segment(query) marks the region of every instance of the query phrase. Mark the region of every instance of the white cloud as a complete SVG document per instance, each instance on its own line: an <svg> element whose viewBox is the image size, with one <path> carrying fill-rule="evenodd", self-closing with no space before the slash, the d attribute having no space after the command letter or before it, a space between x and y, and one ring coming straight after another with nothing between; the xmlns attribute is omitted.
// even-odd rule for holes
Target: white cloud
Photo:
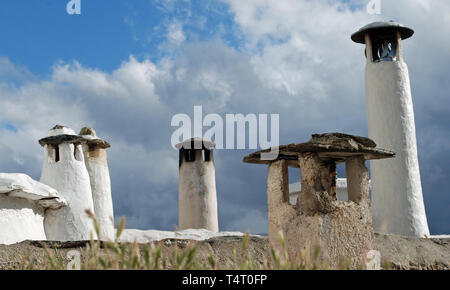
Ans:
<svg viewBox="0 0 450 290"><path fill-rule="evenodd" d="M18 66L14 64L8 59L0 56L0 78L1 80L10 81L16 81L33 78L33 76L31 72L25 67Z"/></svg>
<svg viewBox="0 0 450 290"><path fill-rule="evenodd" d="M179 45L183 43L186 39L186 37L183 31L183 26L180 22L176 21L170 23L168 27L167 39L169 43L176 45Z"/></svg>
<svg viewBox="0 0 450 290"><path fill-rule="evenodd" d="M155 188L176 184L178 157L171 147L162 145L164 141L158 139L158 134L151 134L156 130L168 111L155 92L154 80L159 72L155 65L148 60L138 61L133 57L126 61L119 68L111 73L86 68L76 62L69 64L60 63L55 66L49 79L26 81L17 86L10 84L3 79L0 88L2 109L0 124L12 124L17 128L17 132L0 128L0 165L3 170L26 172L39 180L42 155L42 150L37 141L45 136L48 129L57 124L67 125L77 130L86 125L97 127L99 135L110 141L113 145L110 154L111 171L114 172L115 184L120 183L126 184L131 179L139 180L135 186L137 190L134 205L139 208L139 195L149 192L144 187ZM115 195L119 200L127 198L128 191ZM12 72L19 71L15 66L9 66ZM155 127L147 126L150 122ZM141 211L136 209L136 214Z"/></svg>

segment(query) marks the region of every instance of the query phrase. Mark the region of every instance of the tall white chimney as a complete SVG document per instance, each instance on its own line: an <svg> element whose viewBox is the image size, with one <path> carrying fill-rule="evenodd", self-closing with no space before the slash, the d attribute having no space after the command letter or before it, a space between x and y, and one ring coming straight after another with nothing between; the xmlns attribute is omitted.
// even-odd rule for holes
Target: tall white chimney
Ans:
<svg viewBox="0 0 450 290"><path fill-rule="evenodd" d="M380 147L396 152L397 157L391 160L371 161L372 187L372 203L374 228L376 232L416 237L422 237L429 236L429 232L423 198L417 150L415 122L408 67L403 58L402 45L402 40L409 38L413 35L414 31L395 22L377 22L367 25L352 35L352 40L358 43L365 44L367 61L366 72L366 88L369 137L375 141Z"/></svg>
<svg viewBox="0 0 450 290"><path fill-rule="evenodd" d="M80 135L87 141L83 145L83 149L85 164L89 175L94 205L95 215L99 225L100 235L99 239L109 241L113 241L115 237L114 226L114 221L113 204L111 192L111 183L108 165L106 149L111 147L109 143L97 137L95 130L91 128L85 127L80 131Z"/></svg>

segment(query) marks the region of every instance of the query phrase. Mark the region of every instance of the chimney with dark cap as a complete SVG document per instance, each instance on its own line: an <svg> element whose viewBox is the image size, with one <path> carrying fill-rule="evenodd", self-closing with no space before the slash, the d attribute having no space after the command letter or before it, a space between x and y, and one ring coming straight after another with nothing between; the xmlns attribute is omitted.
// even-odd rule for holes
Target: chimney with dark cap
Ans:
<svg viewBox="0 0 450 290"><path fill-rule="evenodd" d="M413 30L390 20L389 22L377 22L367 25L352 35L352 40L358 43L365 44L367 61L366 70L366 89L369 138L373 139L379 146L397 152L397 158L386 161L371 161L373 219L375 231L382 233L419 237L429 236L429 231L423 198L418 158L413 104L412 100L408 67L404 60L402 48L402 42L414 34Z"/></svg>
<svg viewBox="0 0 450 290"><path fill-rule="evenodd" d="M57 209L47 209L44 222L46 235L48 240L57 241L81 241L90 239L91 233L95 235L93 223L86 213L87 209L95 214L93 202L89 175L86 169L84 160L82 144L86 141L69 128L57 125L50 130L48 137L42 139L38 142L44 147L44 158L41 178L41 182L57 190L62 197L67 201L68 206Z"/></svg>
<svg viewBox="0 0 450 290"><path fill-rule="evenodd" d="M213 152L215 145L213 142L208 141L198 138L193 138L175 146L179 151L179 227L181 230L188 229L204 229L216 232L219 232L218 221L217 198L215 175L215 168Z"/></svg>
<svg viewBox="0 0 450 290"><path fill-rule="evenodd" d="M91 128L86 127L81 130L80 135L86 141L83 145L84 160L89 175L94 205L95 215L99 224L100 232L100 240L113 241L115 237L114 228L114 221L113 204L111 192L111 183L108 165L106 149L111 147L109 143L97 137L95 130Z"/></svg>

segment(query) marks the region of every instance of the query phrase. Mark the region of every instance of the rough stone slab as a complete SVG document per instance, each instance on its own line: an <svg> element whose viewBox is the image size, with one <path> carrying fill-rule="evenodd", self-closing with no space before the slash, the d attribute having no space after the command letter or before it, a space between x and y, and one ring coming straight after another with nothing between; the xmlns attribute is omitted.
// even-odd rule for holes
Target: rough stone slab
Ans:
<svg viewBox="0 0 450 290"><path fill-rule="evenodd" d="M58 145L64 143L70 143L83 144L87 142L87 140L81 136L77 135L70 135L62 134L64 135L50 136L39 140L39 144L42 146L49 145Z"/></svg>
<svg viewBox="0 0 450 290"><path fill-rule="evenodd" d="M328 134L314 135L310 141L305 143L284 145L278 147L279 151L279 155L276 160L298 160L298 156L304 153L318 153L322 161L344 162L348 158L361 155L367 160L383 159L395 157L395 153L384 149L376 148L376 143L372 140L364 137L356 136L340 133L326 133ZM274 161L274 160L261 160L261 154L270 152L270 149L256 152L244 157L243 162L257 164L268 164Z"/></svg>
<svg viewBox="0 0 450 290"><path fill-rule="evenodd" d="M86 144L90 147L95 147L99 148L104 149L110 148L111 146L107 141L97 138L92 138L94 139L88 138L85 137L87 136L80 136L86 140Z"/></svg>
<svg viewBox="0 0 450 290"><path fill-rule="evenodd" d="M311 138L310 142L322 144L335 144L340 145L338 144L343 144L343 146L346 146L345 142L349 142L353 140L358 144L362 145L364 147L372 148L376 148L377 144L372 140L366 137L364 137L342 133L327 133L323 134L316 134L312 135L312 140Z"/></svg>
<svg viewBox="0 0 450 290"><path fill-rule="evenodd" d="M87 145L91 147L95 147L99 148L104 149L110 148L111 146L108 142L98 137L97 136L95 131L93 128L85 127L83 128L82 128L79 135L86 140Z"/></svg>

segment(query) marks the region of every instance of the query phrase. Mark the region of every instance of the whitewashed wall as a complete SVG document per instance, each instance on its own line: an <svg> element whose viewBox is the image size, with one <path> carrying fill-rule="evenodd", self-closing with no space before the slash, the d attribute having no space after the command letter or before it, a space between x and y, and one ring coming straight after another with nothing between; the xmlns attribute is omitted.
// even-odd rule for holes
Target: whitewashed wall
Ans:
<svg viewBox="0 0 450 290"><path fill-rule="evenodd" d="M22 174L10 174L0 173L0 244L12 244L28 240L46 240L46 236L44 226L44 216L46 208L59 208L68 205L58 194L57 190L33 180L29 176Z"/></svg>

